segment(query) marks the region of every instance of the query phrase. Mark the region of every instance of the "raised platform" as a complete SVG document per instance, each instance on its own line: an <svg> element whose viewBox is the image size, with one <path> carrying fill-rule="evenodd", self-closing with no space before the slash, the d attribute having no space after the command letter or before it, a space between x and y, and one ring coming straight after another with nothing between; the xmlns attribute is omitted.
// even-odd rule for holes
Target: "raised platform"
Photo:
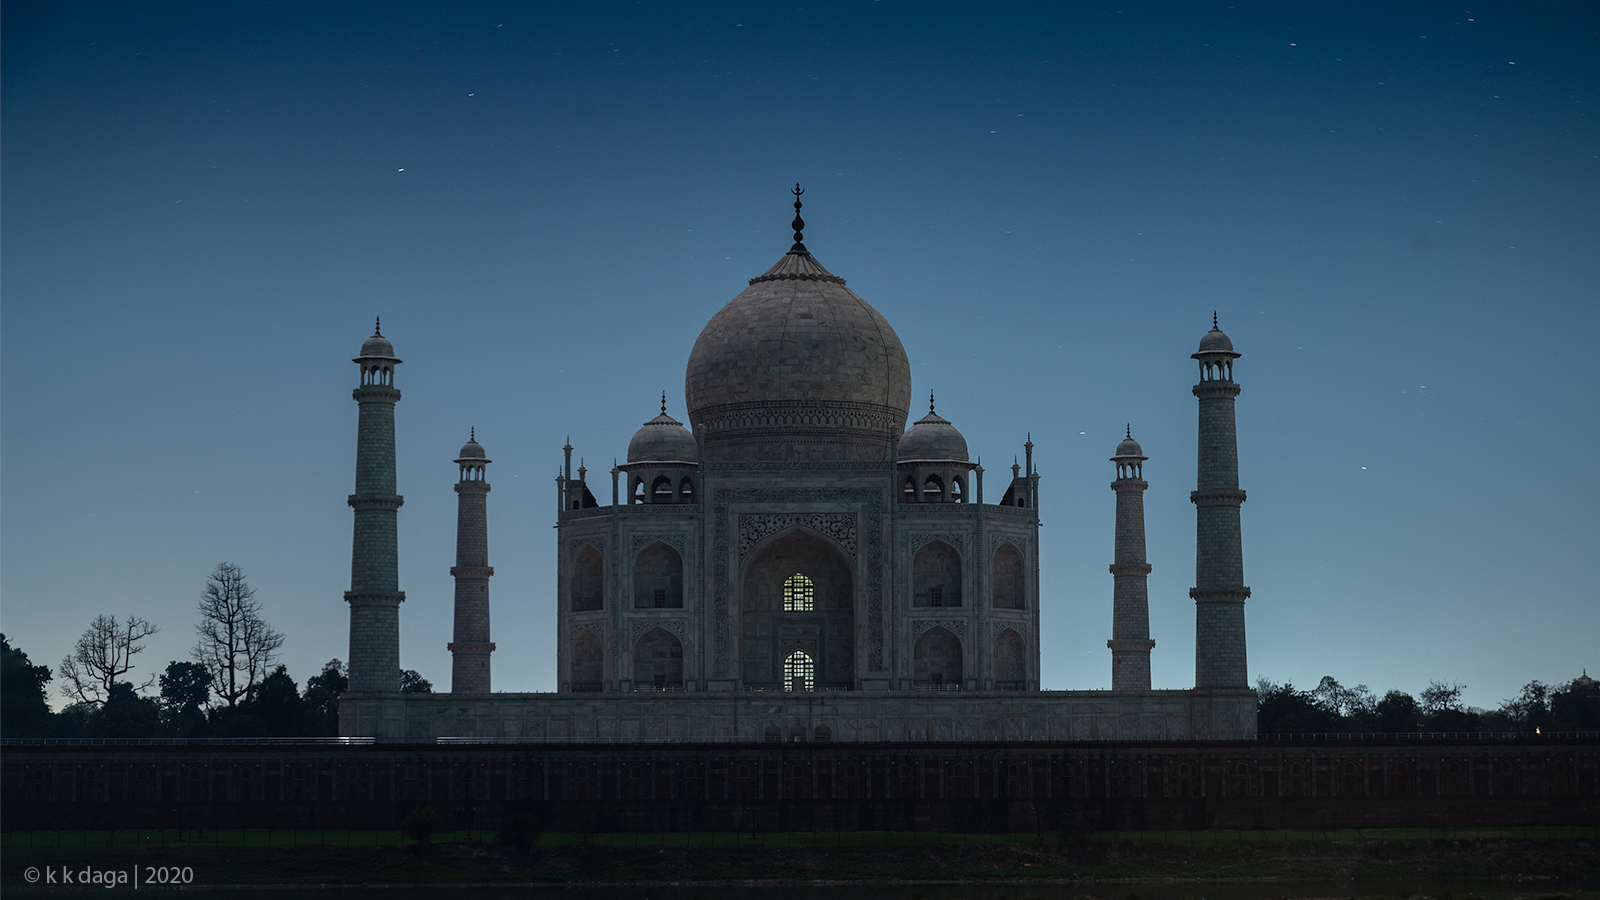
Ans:
<svg viewBox="0 0 1600 900"><path fill-rule="evenodd" d="M711 692L511 694L347 694L340 700L340 732L347 737L374 737L381 742L429 743L441 738L490 738L528 741L671 742L794 742L1056 741L1249 739L1256 736L1256 700L1253 690L1166 690L1135 693L1101 691L971 692Z"/></svg>

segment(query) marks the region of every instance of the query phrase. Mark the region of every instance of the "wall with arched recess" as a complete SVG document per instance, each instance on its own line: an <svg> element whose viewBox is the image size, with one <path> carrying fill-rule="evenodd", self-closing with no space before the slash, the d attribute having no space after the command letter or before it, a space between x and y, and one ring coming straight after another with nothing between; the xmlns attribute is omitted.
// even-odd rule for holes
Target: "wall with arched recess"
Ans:
<svg viewBox="0 0 1600 900"><path fill-rule="evenodd" d="M683 608L683 561L677 550L658 541L640 550L634 558L632 577L633 583L633 607L638 608Z"/></svg>
<svg viewBox="0 0 1600 900"><path fill-rule="evenodd" d="M804 650L814 661L817 688L854 688L855 649L854 644L855 580L848 558L834 542L802 528L764 539L753 551L740 580L740 671L745 686L781 689L783 660L796 649ZM783 601L784 582L797 572L812 580L814 609L809 612L785 612Z"/></svg>

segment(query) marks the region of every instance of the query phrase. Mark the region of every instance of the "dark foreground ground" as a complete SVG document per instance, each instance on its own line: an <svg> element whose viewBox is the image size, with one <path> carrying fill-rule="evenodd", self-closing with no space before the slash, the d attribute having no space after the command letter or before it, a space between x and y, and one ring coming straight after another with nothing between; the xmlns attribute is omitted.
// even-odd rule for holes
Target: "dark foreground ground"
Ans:
<svg viewBox="0 0 1600 900"><path fill-rule="evenodd" d="M63 832L9 833L4 836L0 889L48 888L52 871L59 891L66 873L79 886L87 871L92 891L107 881L132 889L136 870L141 890L160 887L150 881L186 881L190 890L206 886L515 885L603 885L722 886L844 884L909 885L934 882L1018 886L1012 897L1030 896L1024 886L1075 884L1095 900L1128 900L1129 883L1236 884L1282 882L1360 884L1349 893L1421 898L1422 885L1440 900L1495 895L1600 900L1600 828L1524 832L1504 831L1322 833L1266 832L1095 834L1090 840L1062 843L1056 834L1017 836L907 834L765 835L541 835L526 851L485 839L446 835L425 846L381 832L212 832ZM1038 896L1069 896L1052 889ZM1450 883L1472 886L1449 891Z"/></svg>

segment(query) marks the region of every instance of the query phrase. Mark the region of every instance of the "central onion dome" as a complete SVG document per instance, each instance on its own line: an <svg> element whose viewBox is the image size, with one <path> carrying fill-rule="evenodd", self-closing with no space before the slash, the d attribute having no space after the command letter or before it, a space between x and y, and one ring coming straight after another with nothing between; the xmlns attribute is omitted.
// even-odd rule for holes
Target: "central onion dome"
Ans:
<svg viewBox="0 0 1600 900"><path fill-rule="evenodd" d="M691 427L705 429L708 459L888 459L890 436L903 430L910 406L910 370L904 347L884 317L813 258L803 245L797 185L794 245L787 254L712 317L693 347L686 370L686 400Z"/></svg>

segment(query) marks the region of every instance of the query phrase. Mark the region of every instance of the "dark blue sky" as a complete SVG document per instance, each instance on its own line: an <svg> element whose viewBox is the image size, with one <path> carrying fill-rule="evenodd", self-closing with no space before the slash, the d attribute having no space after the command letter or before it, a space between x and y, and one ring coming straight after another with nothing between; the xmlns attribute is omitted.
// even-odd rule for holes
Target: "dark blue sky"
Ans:
<svg viewBox="0 0 1600 900"><path fill-rule="evenodd" d="M1431 679L1466 682L1468 702L1492 707L1529 679L1564 680L1600 663L1600 310L1600 13L1593 4L1044 4L1033 6L911 4L91 4L7 2L3 22L3 269L0 273L0 600L5 632L39 661L55 662L96 612L139 613L164 628L141 659L150 670L186 656L203 576L223 558L245 568L300 680L345 650L356 371L350 361L378 314L399 355L403 663L447 686L456 451L473 425L489 452L496 688L554 687L554 477L566 435L602 481L663 390L681 420L684 361L704 322L788 248L789 185L804 182L808 247L892 322L910 355L916 396L931 390L992 473L1005 468L1031 431L1042 476L1044 683L1057 689L1109 686L1113 450L1127 421L1146 452L1155 684L1192 685L1194 348L1215 310L1240 351L1239 425L1251 673L1308 686L1321 676L1417 692Z"/></svg>

